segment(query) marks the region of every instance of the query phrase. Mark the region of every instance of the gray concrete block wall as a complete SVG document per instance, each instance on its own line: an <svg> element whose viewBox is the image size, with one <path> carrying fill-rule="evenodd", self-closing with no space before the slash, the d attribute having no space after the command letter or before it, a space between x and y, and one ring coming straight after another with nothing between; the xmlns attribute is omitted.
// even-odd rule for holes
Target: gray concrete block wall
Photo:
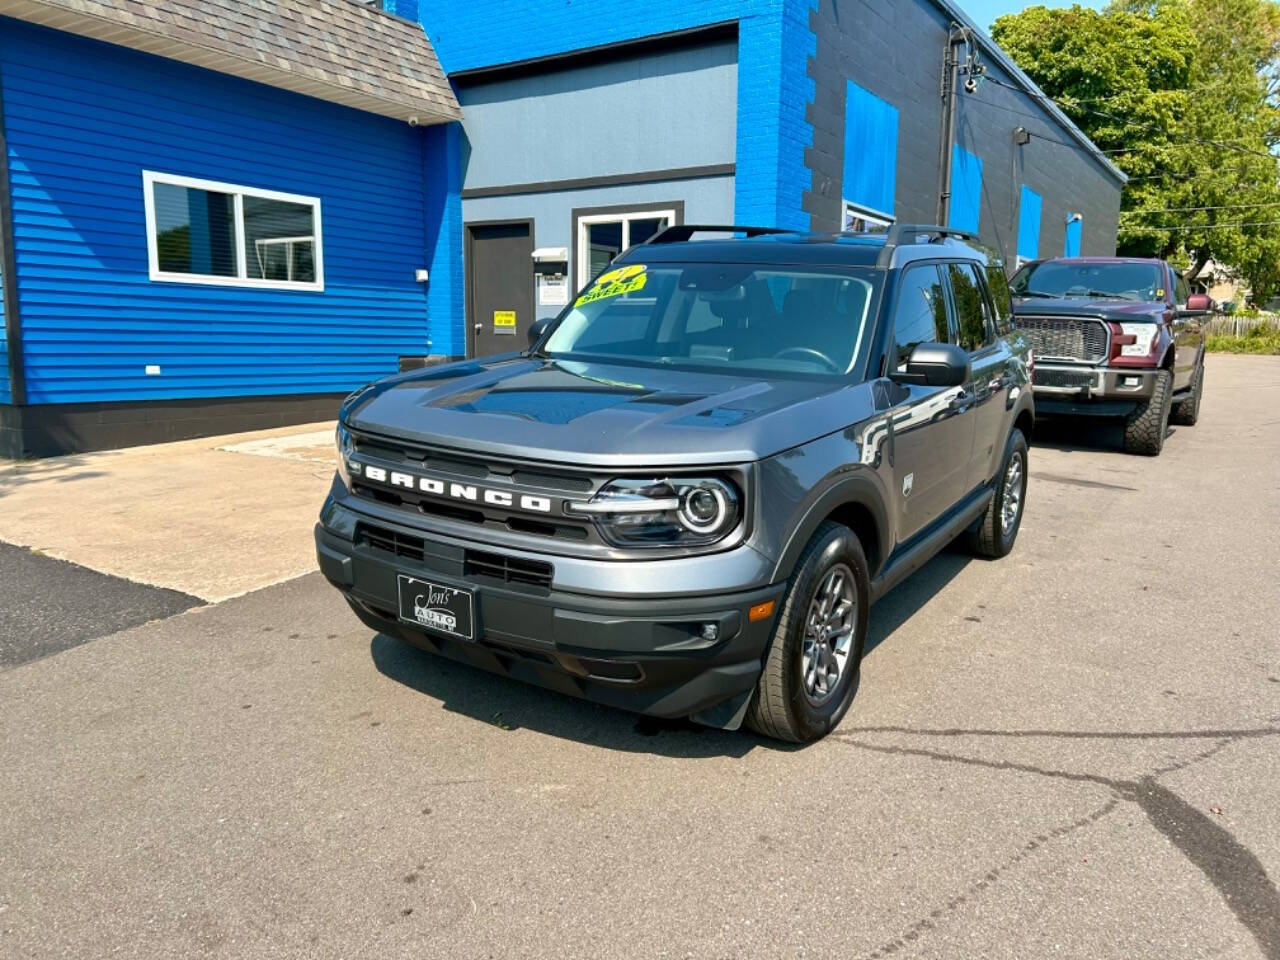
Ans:
<svg viewBox="0 0 1280 960"><path fill-rule="evenodd" d="M895 215L900 222L932 222L937 218L943 117L941 94L942 69L950 19L932 0L820 0L809 19L817 40L817 52L808 65L816 92L807 117L814 127L813 145L804 156L813 181L803 200L815 230L834 230L840 227L846 88L849 79L898 108L899 126ZM957 93L957 143L983 160L983 183L980 231L985 240L998 246L1011 264L1016 254L1018 201L1022 182L1043 196L1040 256L1058 256L1063 252L1067 211L1083 213L1083 253L1099 255L1114 254L1121 184L1030 95L993 83L1013 80L986 57L989 78L975 94ZM1030 144L1014 149L1013 132L1020 125L1034 135Z"/></svg>

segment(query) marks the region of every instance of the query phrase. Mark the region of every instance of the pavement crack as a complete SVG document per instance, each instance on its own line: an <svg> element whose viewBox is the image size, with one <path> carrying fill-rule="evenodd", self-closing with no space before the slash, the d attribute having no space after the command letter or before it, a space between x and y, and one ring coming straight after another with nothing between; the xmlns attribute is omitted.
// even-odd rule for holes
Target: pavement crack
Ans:
<svg viewBox="0 0 1280 960"><path fill-rule="evenodd" d="M1257 942L1267 960L1280 960L1280 892L1259 859L1226 829L1158 782L1157 778L1207 760L1231 745L1249 739L1280 735L1280 727L1172 732L1126 733L1055 731L1006 731L918 730L901 727L876 727L834 734L830 739L843 745L890 755L918 757L938 761L1105 786L1114 792L1107 806L1047 836L1062 836L1095 822L1124 800L1139 806L1157 832L1170 841L1212 884L1233 914ZM1154 770L1135 781L1110 779L1099 774L1065 771L1006 760L990 760L922 748L875 744L850 736L855 733L896 733L937 737L982 736L1011 737L1056 737L1118 739L1214 739L1218 742L1184 760ZM905 948L934 927L936 921L982 891L1049 837L1041 836L946 904L920 919L895 940L881 946L869 956L878 959Z"/></svg>
<svg viewBox="0 0 1280 960"><path fill-rule="evenodd" d="M986 871L962 891L951 896L927 914L905 928L895 939L882 944L866 956L867 960L875 960L895 954L910 946L922 936L934 929L939 921L956 912L966 903L1000 881L1005 874L1019 866L1043 847L1055 840L1091 826L1114 811L1120 803L1120 796L1112 796L1106 803L1082 817L1039 834L1022 844L1012 855Z"/></svg>
<svg viewBox="0 0 1280 960"><path fill-rule="evenodd" d="M1116 740L1139 739L1247 739L1280 735L1280 726L1269 726L1235 729L1210 729L1179 731L1085 731L1057 730L1008 730L951 728L935 729L888 726L860 727L841 731L835 735L878 733L897 733L931 737L962 737L975 736L1021 738L1112 739Z"/></svg>

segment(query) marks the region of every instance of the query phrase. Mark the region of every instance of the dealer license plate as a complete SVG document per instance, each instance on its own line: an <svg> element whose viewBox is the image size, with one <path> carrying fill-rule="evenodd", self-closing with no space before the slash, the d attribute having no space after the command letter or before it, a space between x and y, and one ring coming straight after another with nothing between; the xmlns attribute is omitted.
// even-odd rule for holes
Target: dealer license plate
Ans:
<svg viewBox="0 0 1280 960"><path fill-rule="evenodd" d="M473 596L469 591L421 580L401 573L398 577L399 587L399 612L401 620L431 631L466 640L474 640Z"/></svg>

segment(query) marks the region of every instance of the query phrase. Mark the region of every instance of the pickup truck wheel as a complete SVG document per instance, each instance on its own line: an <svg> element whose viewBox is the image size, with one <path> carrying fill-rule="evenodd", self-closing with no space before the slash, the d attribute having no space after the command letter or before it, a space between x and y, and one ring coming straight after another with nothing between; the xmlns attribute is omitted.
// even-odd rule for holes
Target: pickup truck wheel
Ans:
<svg viewBox="0 0 1280 960"><path fill-rule="evenodd" d="M970 532L968 539L970 549L979 556L994 559L1005 556L1011 551L1019 531L1026 499L1028 475L1028 447L1023 433L1015 428L1011 432L1006 444L1005 454L992 498L976 529Z"/></svg>
<svg viewBox="0 0 1280 960"><path fill-rule="evenodd" d="M1168 370L1161 370L1157 372L1153 394L1150 399L1139 404L1133 412L1126 417L1124 429L1124 450L1129 453L1156 457L1161 453L1170 417L1170 399L1172 376Z"/></svg>
<svg viewBox="0 0 1280 960"><path fill-rule="evenodd" d="M1170 417L1171 422L1180 425L1193 426L1197 423L1203 388L1204 368L1203 359L1197 366L1193 375L1193 381L1191 389L1187 397L1173 405Z"/></svg>
<svg viewBox="0 0 1280 960"><path fill-rule="evenodd" d="M811 742L824 736L842 720L857 691L866 635L870 600L868 567L860 541L849 528L828 521L820 527L800 557L782 606L755 694L745 718L749 727L766 736L793 742Z"/></svg>

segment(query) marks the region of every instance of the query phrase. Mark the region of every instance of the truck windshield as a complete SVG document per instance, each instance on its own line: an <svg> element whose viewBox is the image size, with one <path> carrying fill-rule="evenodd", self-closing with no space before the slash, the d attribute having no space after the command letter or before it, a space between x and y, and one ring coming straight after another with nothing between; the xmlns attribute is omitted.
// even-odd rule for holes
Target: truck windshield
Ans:
<svg viewBox="0 0 1280 960"><path fill-rule="evenodd" d="M877 273L871 269L703 264L633 264L606 271L589 285L565 311L543 348L546 354L555 358L602 359L686 367L720 367L728 371L842 375L851 369L867 339L867 320L880 281Z"/></svg>
<svg viewBox="0 0 1280 960"><path fill-rule="evenodd" d="M1115 299L1134 301L1152 301L1164 298L1158 266L1147 263L1046 262L1028 265L1017 273L1010 285L1012 295L1016 297Z"/></svg>

